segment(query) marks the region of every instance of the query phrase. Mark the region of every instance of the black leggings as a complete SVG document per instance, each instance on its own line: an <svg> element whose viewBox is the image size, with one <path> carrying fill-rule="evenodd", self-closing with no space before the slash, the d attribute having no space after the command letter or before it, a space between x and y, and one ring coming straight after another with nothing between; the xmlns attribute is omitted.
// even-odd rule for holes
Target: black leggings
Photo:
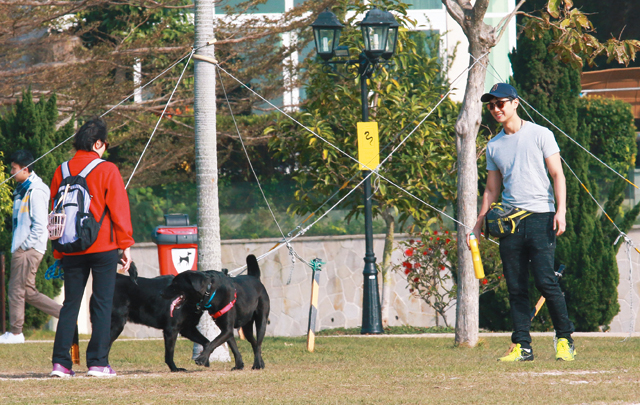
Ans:
<svg viewBox="0 0 640 405"><path fill-rule="evenodd" d="M553 323L558 338L566 338L572 343L571 335L574 331L574 327L568 316L565 299L554 273L554 256L556 244L556 237L553 225L554 213L535 213L521 221L515 233L500 240L500 253L503 264L504 274L508 289L514 331L512 335L512 343L519 343L526 348L530 347L531 341L530 331L531 323L531 308L528 294L529 268L532 272L536 287L545 298Z"/></svg>
<svg viewBox="0 0 640 405"><path fill-rule="evenodd" d="M62 261L62 265L64 272L64 287L65 297L57 327L53 350L52 363L58 363L69 369L73 367L70 353L80 308L86 284L91 272L93 279L93 292L90 305L90 316L92 327L91 338L87 348L86 361L88 367L109 365L108 358L110 346L110 330L112 306L115 284L117 266L119 259L118 249L112 251L74 256L65 256Z"/></svg>

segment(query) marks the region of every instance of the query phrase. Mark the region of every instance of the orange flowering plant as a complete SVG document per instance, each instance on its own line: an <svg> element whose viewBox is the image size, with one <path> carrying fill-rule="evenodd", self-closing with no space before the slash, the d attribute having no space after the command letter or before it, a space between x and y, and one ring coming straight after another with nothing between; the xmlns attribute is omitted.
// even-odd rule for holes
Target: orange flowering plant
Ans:
<svg viewBox="0 0 640 405"><path fill-rule="evenodd" d="M450 231L441 229L432 231L427 230L421 233L413 233L408 240L399 242L399 246L403 251L403 262L399 265L394 266L394 270L403 273L406 277L410 293L422 298L436 312L436 326L439 326L439 319L442 318L445 326L449 326L444 313L455 303L457 295L457 245L455 235ZM495 289L504 282L498 248L491 242L481 238L480 247L486 278L479 280L480 294Z"/></svg>

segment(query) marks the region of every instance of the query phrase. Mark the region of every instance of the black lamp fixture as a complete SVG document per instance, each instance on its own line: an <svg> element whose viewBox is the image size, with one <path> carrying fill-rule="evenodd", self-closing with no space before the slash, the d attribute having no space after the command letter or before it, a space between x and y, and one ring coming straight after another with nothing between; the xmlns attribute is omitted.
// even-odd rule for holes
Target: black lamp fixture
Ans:
<svg viewBox="0 0 640 405"><path fill-rule="evenodd" d="M349 73L348 66L357 66L357 75L360 79L361 95L362 123L369 121L368 102L368 80L373 74L381 59L388 61L395 53L399 25L392 13L375 8L368 11L360 26L364 41L364 48L356 60L349 60L349 48L345 46L339 46L340 33L343 26L332 12L327 9L321 13L311 26L313 27L317 54L324 60L324 67L331 67L332 71L345 78L352 78L343 75L337 70L336 65L344 65ZM368 171L364 171L364 203L365 249L363 280L362 334L378 334L383 333L377 269L375 265L376 259L373 249L372 202L371 178ZM334 56L338 57L332 60Z"/></svg>
<svg viewBox="0 0 640 405"><path fill-rule="evenodd" d="M387 48L387 42L389 35L389 30L391 22L388 16L389 13L375 8L367 12L367 13L360 25L364 41L364 52L370 60L376 60L384 53Z"/></svg>
<svg viewBox="0 0 640 405"><path fill-rule="evenodd" d="M388 30L388 35L386 47L384 51L381 56L383 59L388 60L392 57L395 52L396 44L397 44L399 24L396 20L392 13L386 11L386 17L390 23Z"/></svg>
<svg viewBox="0 0 640 405"><path fill-rule="evenodd" d="M338 46L340 36L343 25L332 12L327 9L324 12L320 13L315 21L311 25L313 28L316 50L323 60L328 61L334 56L335 50Z"/></svg>

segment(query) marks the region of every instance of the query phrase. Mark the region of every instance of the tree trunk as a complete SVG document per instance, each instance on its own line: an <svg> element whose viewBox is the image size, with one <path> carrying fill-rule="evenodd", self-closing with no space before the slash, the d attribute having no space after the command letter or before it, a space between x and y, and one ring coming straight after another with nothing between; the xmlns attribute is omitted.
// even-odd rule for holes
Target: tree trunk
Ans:
<svg viewBox="0 0 640 405"><path fill-rule="evenodd" d="M194 83L195 145L198 212L198 268L204 270L221 270L221 261L220 229L219 222L217 149L216 128L216 67L211 63L195 60ZM213 23L214 11L214 0L195 0L195 48L199 47L214 39ZM220 332L208 315L204 313L198 328L211 342ZM213 351L209 361L231 361L226 344ZM196 51L198 54L215 58L213 44ZM203 348L199 345L194 345L194 356L200 353Z"/></svg>
<svg viewBox="0 0 640 405"><path fill-rule="evenodd" d="M484 91L484 87L487 61L485 57L469 71L465 94L460 114L456 123L457 146L458 182L457 188L458 196L458 217L459 221L469 226L473 226L477 218L478 190L478 178L476 154L476 140L481 121L482 106L480 99ZM467 230L459 226L457 244L459 261L458 266L458 292L456 312L456 329L455 340L456 344L473 347L477 344L479 323L479 285L474 273L471 253L467 246L466 241ZM470 37L469 51L473 57L479 58L491 48ZM471 57L470 64L475 61Z"/></svg>
<svg viewBox="0 0 640 405"><path fill-rule="evenodd" d="M395 219L389 208L386 208L382 215L387 227L386 235L381 267L382 279L382 295L381 318L383 329L389 326L389 315L391 304L391 290L393 287L393 280L391 272L391 258L393 251L395 224Z"/></svg>
<svg viewBox="0 0 640 405"><path fill-rule="evenodd" d="M485 76L488 63L488 51L496 45L496 29L484 23L484 19L490 0L476 0L474 4L467 0L442 0L449 14L461 27L469 42L469 66L473 66L468 73L465 94L456 126L457 140L456 139L458 174L457 196L458 200L458 221L469 226L474 226L477 219L478 190L477 179L476 140L482 117L482 105L480 99L484 91ZM458 294L456 308L456 326L455 343L459 345L475 347L478 340L479 316L479 286L474 273L471 254L466 244L467 229L458 226ZM504 21L504 27L513 14Z"/></svg>

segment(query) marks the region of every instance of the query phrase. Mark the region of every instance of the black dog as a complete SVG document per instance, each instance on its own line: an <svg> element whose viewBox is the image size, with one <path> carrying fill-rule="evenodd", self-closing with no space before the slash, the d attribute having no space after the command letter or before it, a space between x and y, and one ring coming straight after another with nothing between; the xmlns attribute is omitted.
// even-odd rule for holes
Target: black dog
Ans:
<svg viewBox="0 0 640 405"><path fill-rule="evenodd" d="M248 269L248 276L230 277L221 272L213 271L198 272L190 271L181 273L174 278L170 286L162 293L166 299L182 300L183 305L195 306L207 310L221 331L220 335L204 347L202 354L195 360L196 364L203 365L207 362L210 355L216 348L224 343L228 342L234 355L235 361L234 370L244 369L244 365L233 334L234 328L242 328L246 339L251 343L254 354L254 360L253 369L261 369L265 367L261 352L261 345L265 334L270 307L269 295L260 280L260 270L255 255L250 255L246 258ZM255 324L257 338L253 338L253 324Z"/></svg>
<svg viewBox="0 0 640 405"><path fill-rule="evenodd" d="M132 262L128 276L117 274L111 320L111 345L116 340L122 331L127 321L162 330L165 344L165 362L173 372L186 370L182 368L177 368L174 362L174 351L178 333L194 342L200 344L204 347L211 342L196 329L202 315L203 310L188 302L176 302L172 299L163 298L160 293L172 283L174 276L168 275L152 278L137 277L137 269Z"/></svg>

